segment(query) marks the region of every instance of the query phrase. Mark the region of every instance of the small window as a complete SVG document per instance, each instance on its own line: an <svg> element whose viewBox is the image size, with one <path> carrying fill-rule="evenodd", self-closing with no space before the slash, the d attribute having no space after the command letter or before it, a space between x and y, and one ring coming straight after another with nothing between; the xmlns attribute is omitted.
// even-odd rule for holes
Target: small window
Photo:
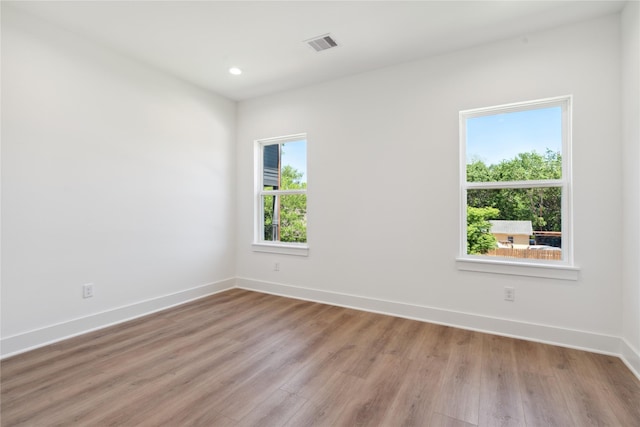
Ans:
<svg viewBox="0 0 640 427"><path fill-rule="evenodd" d="M306 135L294 135L257 141L256 146L256 173L257 177L256 206L256 225L254 250L306 255L307 231L307 148ZM297 249L303 249L302 253Z"/></svg>
<svg viewBox="0 0 640 427"><path fill-rule="evenodd" d="M570 110L570 96L460 112L461 177L461 258L488 261L572 265L571 231ZM538 241L546 243L536 245Z"/></svg>

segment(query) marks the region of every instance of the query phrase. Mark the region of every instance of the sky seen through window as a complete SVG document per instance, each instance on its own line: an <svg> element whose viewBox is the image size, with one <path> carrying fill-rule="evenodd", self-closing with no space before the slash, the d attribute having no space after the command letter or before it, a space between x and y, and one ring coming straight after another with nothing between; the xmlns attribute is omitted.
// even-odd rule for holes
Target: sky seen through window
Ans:
<svg viewBox="0 0 640 427"><path fill-rule="evenodd" d="M467 118L466 127L466 163L469 164L476 160L481 160L487 165L496 165L502 162L511 160L521 153L534 152L543 155L549 149L557 153L562 153L562 113L560 105L552 107Z"/></svg>

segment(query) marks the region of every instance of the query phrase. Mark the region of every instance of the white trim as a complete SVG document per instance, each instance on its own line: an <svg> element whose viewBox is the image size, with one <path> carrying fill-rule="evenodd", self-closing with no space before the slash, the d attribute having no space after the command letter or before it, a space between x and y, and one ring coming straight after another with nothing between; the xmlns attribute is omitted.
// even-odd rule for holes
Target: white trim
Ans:
<svg viewBox="0 0 640 427"><path fill-rule="evenodd" d="M519 102L504 104L493 106L461 110L460 113L468 117L479 117L481 116L498 114L504 112L516 112L529 110L537 106L543 107L544 106L550 107L554 106L563 106L567 99L571 99L572 95L566 95L554 97L545 98L529 101Z"/></svg>
<svg viewBox="0 0 640 427"><path fill-rule="evenodd" d="M306 133L297 133L299 134L294 134L277 137L264 138L254 141L263 145L267 145L277 143L281 143L294 142L304 140L308 137Z"/></svg>
<svg viewBox="0 0 640 427"><path fill-rule="evenodd" d="M569 266L562 264L552 264L554 261L546 261L542 260L538 263L516 262L510 260L506 258L494 257L471 258L468 256L465 258L457 258L456 261L457 270L511 275L578 281L580 268L573 266Z"/></svg>
<svg viewBox="0 0 640 427"><path fill-rule="evenodd" d="M273 195L292 195L307 194L307 193L306 189L289 189L287 190L261 190L259 193L260 196Z"/></svg>
<svg viewBox="0 0 640 427"><path fill-rule="evenodd" d="M578 270L574 265L573 246L573 231L572 160L571 150L572 132L572 95L563 96L459 111L459 133L460 137L459 172L460 191L459 206L459 253L456 264L460 270L563 279L568 280L577 280ZM558 187L562 189L561 207L562 221L561 227L562 239L562 261L553 263L538 260L485 257L480 261L477 256L467 254L467 191L476 189L526 188L533 187ZM466 120L470 118L535 109L536 108L561 107L562 121L562 179L521 181L489 182L467 182L466 135ZM513 264L513 268L506 267Z"/></svg>
<svg viewBox="0 0 640 427"><path fill-rule="evenodd" d="M632 346L625 338L621 338L621 342L620 357L625 364L636 376L640 381L640 351Z"/></svg>
<svg viewBox="0 0 640 427"><path fill-rule="evenodd" d="M197 299L230 289L235 288L235 278L230 278L158 297L73 319L37 329L2 338L0 347L2 351L0 358L5 358L44 346L79 335L121 323Z"/></svg>
<svg viewBox="0 0 640 427"><path fill-rule="evenodd" d="M389 301L354 295L301 287L246 278L236 278L236 284L238 288L287 297L333 305L449 326L486 333L543 343L621 357L620 352L621 337L597 333L519 321L418 305L401 302Z"/></svg>
<svg viewBox="0 0 640 427"><path fill-rule="evenodd" d="M255 252L260 252L273 253L287 255L308 256L309 249L308 245L290 243L288 244L272 242L261 242L259 243L252 243L252 250Z"/></svg>

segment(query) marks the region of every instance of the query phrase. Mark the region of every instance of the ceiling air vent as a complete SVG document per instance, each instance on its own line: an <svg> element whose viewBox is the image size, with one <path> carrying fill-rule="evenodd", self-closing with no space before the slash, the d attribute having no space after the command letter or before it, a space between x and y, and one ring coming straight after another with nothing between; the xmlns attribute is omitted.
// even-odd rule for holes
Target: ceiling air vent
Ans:
<svg viewBox="0 0 640 427"><path fill-rule="evenodd" d="M328 49L333 48L338 46L337 42L328 34L320 36L304 41L317 52L323 51Z"/></svg>

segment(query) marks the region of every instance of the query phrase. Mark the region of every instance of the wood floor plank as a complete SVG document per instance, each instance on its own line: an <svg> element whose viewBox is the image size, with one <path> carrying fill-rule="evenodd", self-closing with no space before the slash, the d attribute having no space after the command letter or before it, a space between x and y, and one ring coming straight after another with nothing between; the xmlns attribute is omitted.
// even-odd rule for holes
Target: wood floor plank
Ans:
<svg viewBox="0 0 640 427"><path fill-rule="evenodd" d="M389 406L386 416L382 420L381 425L391 425L404 427L417 426L427 426L437 400L446 367L449 359L440 355L427 356L418 360L409 360L408 374L403 379L397 394Z"/></svg>
<svg viewBox="0 0 640 427"><path fill-rule="evenodd" d="M304 346L307 342L298 342L294 344L294 328L278 328L274 327L271 331L270 344L266 346L260 346L260 351L254 353L248 352L238 353L232 358L212 362L195 378L189 378L188 382L177 383L173 381L167 386L169 390L163 397L163 401L170 401L173 397L178 398L191 392L195 389L202 388L202 392L215 395L216 399L210 410L236 420L240 419L251 406L250 400L257 404L264 399L263 393L277 389L278 385L273 385L274 380L284 374L284 366L292 359L291 350ZM324 308L318 306L294 303L280 312L282 316L291 315L294 311L299 310L298 317ZM257 338L265 340L268 336L244 336L240 343L249 344ZM282 322L274 322L272 326L276 324L282 326ZM108 419L102 421L108 423L113 421ZM261 315L257 319L264 320ZM211 388L212 383L217 385Z"/></svg>
<svg viewBox="0 0 640 427"><path fill-rule="evenodd" d="M618 358L343 308L235 289L0 361L0 426L252 426L463 426L552 426L595 425L640 426L640 382Z"/></svg>
<svg viewBox="0 0 640 427"><path fill-rule="evenodd" d="M513 350L513 339L497 336L486 336L483 343L480 395L479 426L525 426L524 415L516 362Z"/></svg>
<svg viewBox="0 0 640 427"><path fill-rule="evenodd" d="M342 372L344 366L359 357L357 346L350 344L346 344L336 351L327 354L319 359L313 359L301 366L297 373L280 388L306 398L310 398L338 372Z"/></svg>
<svg viewBox="0 0 640 427"><path fill-rule="evenodd" d="M600 398L606 402L612 410L618 420L620 425L624 426L631 425L640 425L640 387L638 387L639 380L632 375L629 375L629 371L620 359L610 356L584 352L584 356L592 361L594 367L591 373L596 379L599 385L604 384L606 391Z"/></svg>
<svg viewBox="0 0 640 427"><path fill-rule="evenodd" d="M597 365L586 352L573 349L550 346L545 346L544 350L549 354L548 358L551 363L555 376L562 385L561 389L570 414L575 424L580 426L617 425L618 421L606 400L601 398L608 393L607 384L598 373Z"/></svg>
<svg viewBox="0 0 640 427"><path fill-rule="evenodd" d="M353 397L364 390L365 384L365 380L361 378L335 371L322 387L317 388L316 392L294 415L284 426L289 427L294 427L305 426L309 427L318 426L340 426L338 420L342 414L347 408Z"/></svg>
<svg viewBox="0 0 640 427"><path fill-rule="evenodd" d="M407 319L398 319L397 323L393 324L388 332L390 336L383 347L382 352L403 358L408 358L415 341L420 333L422 327L425 323Z"/></svg>
<svg viewBox="0 0 640 427"><path fill-rule="evenodd" d="M163 357L162 348L150 351L145 355L138 355L134 358L119 364L117 368L103 372L100 382L93 382L90 388L85 388L73 394L69 392L65 384L56 385L56 389L59 393L49 392L47 406L43 408L36 407L42 400L36 399L31 406L25 405L29 400L22 401L22 405L27 408L30 419L37 423L58 420L63 424L70 422L92 425L102 414L106 415L112 412L119 412L123 418L128 419L132 416L124 408L131 407L134 412L141 412L142 408L149 409L147 404L134 407L133 403L146 403L160 400L155 394L174 378L189 378L176 364L169 367L155 363ZM199 364L207 361L205 355L212 356L220 343L205 343L181 362L191 370L197 369ZM218 348L219 354L224 355L229 353L223 348ZM113 405L112 401L119 401L119 405ZM3 409L3 416L7 415Z"/></svg>
<svg viewBox="0 0 640 427"><path fill-rule="evenodd" d="M423 323L418 333L409 350L407 357L413 360L419 360L426 357L436 357L448 360L453 348L452 341L454 337L455 328L427 323Z"/></svg>
<svg viewBox="0 0 640 427"><path fill-rule="evenodd" d="M6 375L7 380L3 382L3 389L14 397L19 395L18 388L24 387L28 389L34 385L34 379L27 374L36 370L46 371L49 375L37 378L38 385L43 386L48 381L57 381L61 378L57 372L66 372L70 369L77 371L85 367L94 370L93 364L96 357L106 357L110 354L129 351L158 342L171 333L172 324L168 322L159 323L153 322L157 329L153 326L142 329L134 327L135 332L127 336L120 336L116 333L113 341L108 341L106 345L100 344L101 338L88 337L92 344L79 347L73 345L68 352L56 352L56 356L48 359L44 358L38 363L21 362L24 358L15 358L16 363L5 361L1 363L2 370Z"/></svg>
<svg viewBox="0 0 640 427"><path fill-rule="evenodd" d="M295 394L279 389L270 395L261 403L254 408L244 417L239 421L238 426L247 427L281 426L286 424L300 409L307 401Z"/></svg>
<svg viewBox="0 0 640 427"><path fill-rule="evenodd" d="M465 422L446 415L435 412L432 416L427 425L433 427L476 427L476 425Z"/></svg>
<svg viewBox="0 0 640 427"><path fill-rule="evenodd" d="M519 381L522 385L523 389L522 393L523 405L525 416L525 421L528 426L570 426L574 424L569 412L562 390L562 385L555 376L548 376L527 371L521 371L519 377Z"/></svg>
<svg viewBox="0 0 640 427"><path fill-rule="evenodd" d="M561 364L566 361L560 360L556 357L549 357L554 354L559 354L549 350L549 345L522 340L514 340L514 353L519 371L533 373L545 376L554 376L554 365Z"/></svg>
<svg viewBox="0 0 640 427"><path fill-rule="evenodd" d="M393 332L393 327L397 320L403 320L387 316L380 316L377 320L374 316L369 316L368 328L363 330L358 331L358 347L362 350L357 353L360 356L352 362L350 366L346 367L345 373L363 378L367 377L382 354L383 349L391 339Z"/></svg>
<svg viewBox="0 0 640 427"><path fill-rule="evenodd" d="M65 404L65 400L72 396L90 395L101 389L113 389L112 384L120 384L144 371L145 366L156 363L159 359L168 357L166 340L158 339L147 347L135 347L121 354L128 363L112 363L111 359L95 359L93 365L84 363L77 367L72 365L62 369L55 365L43 369L43 375L24 375L30 380L19 389L12 387L2 389L2 397L3 413L11 412L14 408L20 413L19 407L31 414L46 414ZM65 393L54 393L58 390L64 390Z"/></svg>
<svg viewBox="0 0 640 427"><path fill-rule="evenodd" d="M445 372L444 379L440 387L440 394L434 410L439 413L477 426L479 415L480 383L482 354L484 334L463 330L454 330L451 344L452 348Z"/></svg>
<svg viewBox="0 0 640 427"><path fill-rule="evenodd" d="M566 371L562 371L555 374L562 385L562 390L569 413L575 425L586 426L614 426L618 424L618 420L608 404L602 397L607 393L606 386L599 383L587 375L575 375Z"/></svg>
<svg viewBox="0 0 640 427"><path fill-rule="evenodd" d="M348 426L371 426L378 425L390 412L392 403L396 398L404 379L407 375L411 361L391 355L382 355L376 359L368 373L362 390L351 398L347 406L338 419L338 424Z"/></svg>

